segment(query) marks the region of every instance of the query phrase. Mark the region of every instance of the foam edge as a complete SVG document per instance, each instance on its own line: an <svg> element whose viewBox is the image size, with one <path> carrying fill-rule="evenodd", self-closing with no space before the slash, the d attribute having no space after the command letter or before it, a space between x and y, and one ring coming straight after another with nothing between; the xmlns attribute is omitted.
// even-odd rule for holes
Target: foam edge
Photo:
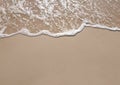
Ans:
<svg viewBox="0 0 120 85"><path fill-rule="evenodd" d="M57 39L57 37L66 36L71 36L75 35L80 32L86 27L91 27L96 28L105 29L113 31L120 31L120 28L116 27L113 27L113 28L98 24L89 24L85 22L84 21L78 29L73 29L69 30L59 33L52 33L47 30L43 30L36 33L32 33L26 28L24 28L17 32L10 34L3 34L3 31L6 29L2 29L0 32L0 38L9 37L17 34L21 34L33 37L36 36L43 35L47 35L52 37L56 37Z"/></svg>

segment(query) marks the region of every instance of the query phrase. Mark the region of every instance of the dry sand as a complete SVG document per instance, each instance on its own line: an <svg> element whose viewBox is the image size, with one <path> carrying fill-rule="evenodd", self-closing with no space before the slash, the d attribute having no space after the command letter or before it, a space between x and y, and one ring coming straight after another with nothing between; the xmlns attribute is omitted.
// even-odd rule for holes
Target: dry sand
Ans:
<svg viewBox="0 0 120 85"><path fill-rule="evenodd" d="M0 85L120 85L120 36L120 32L116 32L105 30L89 28L88 28L83 31L75 36L71 37L66 37L54 38L42 35L43 36L33 37L29 37L21 35L11 36L13 37L5 38L0 40Z"/></svg>

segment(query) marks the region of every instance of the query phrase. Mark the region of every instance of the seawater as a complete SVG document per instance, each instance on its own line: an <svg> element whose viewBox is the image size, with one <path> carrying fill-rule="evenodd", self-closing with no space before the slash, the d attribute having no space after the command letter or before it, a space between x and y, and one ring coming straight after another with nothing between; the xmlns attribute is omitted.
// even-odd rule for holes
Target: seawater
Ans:
<svg viewBox="0 0 120 85"><path fill-rule="evenodd" d="M44 34L51 36L56 37L67 35L74 35L79 32L80 32L86 27L93 27L98 28L111 30L115 31L119 31L120 29L120 0L0 0L0 38L5 37L11 36L17 34L22 34L30 36L35 36L39 35Z"/></svg>

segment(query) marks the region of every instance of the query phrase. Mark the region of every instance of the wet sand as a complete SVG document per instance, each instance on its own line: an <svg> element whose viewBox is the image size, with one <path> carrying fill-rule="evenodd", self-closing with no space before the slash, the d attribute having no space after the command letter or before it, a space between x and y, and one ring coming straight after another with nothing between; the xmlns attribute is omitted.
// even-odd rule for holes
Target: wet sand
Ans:
<svg viewBox="0 0 120 85"><path fill-rule="evenodd" d="M47 36L29 37L23 35L19 35L13 36L8 38L0 39L0 85L119 85L120 83L120 39L120 32L115 32L106 30L90 28L87 28L80 33L75 36L71 37L66 37L54 38Z"/></svg>

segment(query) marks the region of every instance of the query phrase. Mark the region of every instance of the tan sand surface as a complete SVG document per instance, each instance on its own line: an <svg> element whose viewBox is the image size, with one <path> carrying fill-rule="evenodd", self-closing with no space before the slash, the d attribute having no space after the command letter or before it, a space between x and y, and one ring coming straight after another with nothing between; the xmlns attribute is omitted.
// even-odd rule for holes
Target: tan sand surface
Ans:
<svg viewBox="0 0 120 85"><path fill-rule="evenodd" d="M85 29L85 30L73 37L66 37L54 38L42 35L43 36L33 37L29 37L21 35L19 35L13 36L8 38L0 39L0 85L120 85L120 32L116 32L105 30L90 28Z"/></svg>

